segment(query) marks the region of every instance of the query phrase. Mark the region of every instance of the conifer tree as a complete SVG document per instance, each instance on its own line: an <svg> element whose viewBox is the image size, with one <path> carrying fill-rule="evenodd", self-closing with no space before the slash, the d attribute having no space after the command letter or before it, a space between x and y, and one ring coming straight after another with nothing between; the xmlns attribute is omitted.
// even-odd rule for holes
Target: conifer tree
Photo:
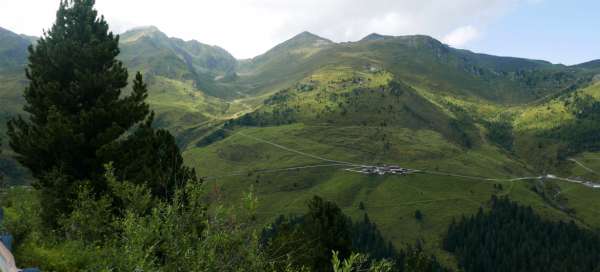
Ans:
<svg viewBox="0 0 600 272"><path fill-rule="evenodd" d="M10 145L18 155L17 159L30 170L36 179L35 187L41 190L45 221L54 227L59 217L69 212L71 200L75 198L78 185L83 182L90 183L93 193L98 196L106 193L107 185L102 175L105 163L117 160L115 168L126 168L131 161L118 160L122 156L127 156L132 150L119 150L114 146L123 146L119 143L140 135L135 132L124 138L125 133L136 128L136 124L140 124L146 138L151 137L149 142L166 140L170 150L175 150L176 161L180 160L179 150L171 138L160 136L168 132L163 131L157 134L151 129L152 116L146 103L147 89L140 74L136 74L131 94L126 96L121 93L128 84L128 71L116 57L119 53L119 36L109 31L109 26L103 17L98 15L94 8L95 0L61 0L54 25L35 45L29 48L29 64L25 72L30 84L25 90L26 103L24 110L30 115L13 119L8 122ZM126 176L148 180L156 174L155 170L138 166L135 170L145 174L130 173ZM155 152L145 152L145 156L160 156ZM189 171L178 163L176 170Z"/></svg>
<svg viewBox="0 0 600 272"><path fill-rule="evenodd" d="M3 188L7 185L5 183L2 169L0 169L0 190L5 189ZM0 138L0 156L2 153L2 143Z"/></svg>

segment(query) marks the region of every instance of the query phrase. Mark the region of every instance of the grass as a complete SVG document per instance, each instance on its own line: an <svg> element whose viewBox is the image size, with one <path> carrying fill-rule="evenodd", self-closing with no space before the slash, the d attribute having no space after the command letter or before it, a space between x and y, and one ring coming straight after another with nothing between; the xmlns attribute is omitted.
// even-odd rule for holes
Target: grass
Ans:
<svg viewBox="0 0 600 272"><path fill-rule="evenodd" d="M475 213L479 207L485 207L492 194L507 195L514 200L531 206L544 217L555 220L575 220L589 226L600 227L600 222L590 219L593 214L593 204L598 202L597 193L581 186L569 191L581 198L569 197L569 204L579 212L574 218L552 207L532 191L528 181L485 181L454 177L419 174L404 176L370 176L344 171L344 167L328 167L299 169L287 171L263 172L259 170L309 165L329 164L310 157L287 151L242 135L248 135L269 141L296 150L332 159L364 164L376 164L391 163L415 169L428 169L476 176L504 178L537 175L522 162L496 147L485 144L472 150L466 150L444 139L440 134L430 130L415 130L403 128L375 128L355 126L319 126L295 124L283 126L238 129L236 134L209 146L189 149L184 153L185 161L203 175L212 177L205 182L208 192L234 201L251 188L255 189L260 198L259 213L261 222L268 222L281 214L304 212L306 200L315 194L334 201L346 212L358 221L366 213L379 227L386 238L391 239L398 248L413 243L417 240L422 240L426 249L435 254L447 264L453 265L453 258L440 249L440 243L447 226L453 218ZM394 148L388 150L382 149L381 134L393 135L389 140ZM420 210L425 218L422 222L415 220L414 212ZM360 202L365 203L365 211L358 209ZM494 184L502 184L503 190L495 189Z"/></svg>
<svg viewBox="0 0 600 272"><path fill-rule="evenodd" d="M579 185L559 183L575 215L570 216L552 207L532 191L529 181L485 181L420 173L408 176L367 176L346 171L340 165L290 170L284 168L332 163L289 151L255 139L263 139L292 149L326 158L360 164L397 164L409 168L481 177L504 178L538 175L545 171L559 171L564 175L594 178L592 173L573 163L557 163L558 148L554 143L546 144L535 137L535 133L572 121L574 117L561 98L547 99L572 83L570 79L555 86L546 86L535 78L551 77L559 67L534 61L488 57L447 48L424 37L405 37L382 41L320 46L314 46L314 37L305 36L309 44L299 40L287 44L242 67L237 79L212 84L207 92L231 99L219 99L199 90L189 76L189 68L174 54L149 47L126 47L123 52L130 66L156 75L149 77L149 104L157 113L157 123L174 133L184 148L185 162L206 178L207 193L235 201L252 186L260 196L259 219L265 224L280 214L304 212L307 200L315 194L334 201L348 214L360 220L365 212L398 248L422 240L426 249L452 266L454 259L439 248L441 239L451 219L471 214L484 207L492 194L505 195L518 202L531 206L544 217L555 220L574 220L583 225L594 228L600 227L598 216L599 192ZM290 110L293 122L287 125L236 129L233 135L208 146L196 147L193 143L227 119L239 117L248 112L272 113ZM21 111L22 75L0 75L0 120ZM501 149L487 140L483 121L511 121L516 139L513 151ZM592 168L600 170L600 153L585 153L574 157ZM401 82L403 92L394 96L381 90L393 80ZM600 99L600 83L576 91ZM449 127L457 121L464 121L470 124L464 135L458 135ZM469 149L455 140L465 135L474 139ZM536 74L515 74L522 67L537 67ZM424 220L418 222L413 215L417 209L424 213ZM276 93L282 100L263 104ZM146 59L136 57L147 50L150 57ZM365 203L365 211L358 208L360 201ZM501 184L503 189L498 191L494 184ZM131 43L140 37L129 37Z"/></svg>

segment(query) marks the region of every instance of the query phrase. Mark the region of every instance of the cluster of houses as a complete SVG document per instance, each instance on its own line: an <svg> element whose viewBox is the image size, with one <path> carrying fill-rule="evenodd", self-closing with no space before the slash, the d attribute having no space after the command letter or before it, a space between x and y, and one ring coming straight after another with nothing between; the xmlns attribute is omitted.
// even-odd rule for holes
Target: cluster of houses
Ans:
<svg viewBox="0 0 600 272"><path fill-rule="evenodd" d="M415 170L399 167L401 166L393 165L385 165L381 166L361 166L360 168L356 169L348 169L348 170L357 172L370 175L384 175L388 174L399 175L405 175L416 172L415 171Z"/></svg>

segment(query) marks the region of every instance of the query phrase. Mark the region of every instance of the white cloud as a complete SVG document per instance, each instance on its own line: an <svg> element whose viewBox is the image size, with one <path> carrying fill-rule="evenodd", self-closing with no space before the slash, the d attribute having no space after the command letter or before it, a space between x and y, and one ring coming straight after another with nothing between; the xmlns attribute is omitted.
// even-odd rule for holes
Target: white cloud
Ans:
<svg viewBox="0 0 600 272"><path fill-rule="evenodd" d="M454 47L462 47L479 36L479 31L474 26L468 25L457 28L443 37L442 41L445 43L450 45Z"/></svg>
<svg viewBox="0 0 600 272"><path fill-rule="evenodd" d="M220 45L240 58L251 57L264 52L275 45L302 31L307 30L335 41L357 40L372 32L391 35L424 34L443 39L450 33L464 26L470 26L481 31L488 24L520 4L539 0L337 0L172 0L168 1L154 0L97 0L97 9L107 18L113 29L118 32L135 26L148 25L155 25L169 35L186 39L195 39L206 43ZM52 23L59 0L0 0L0 26L22 33L40 36L42 28L48 29Z"/></svg>

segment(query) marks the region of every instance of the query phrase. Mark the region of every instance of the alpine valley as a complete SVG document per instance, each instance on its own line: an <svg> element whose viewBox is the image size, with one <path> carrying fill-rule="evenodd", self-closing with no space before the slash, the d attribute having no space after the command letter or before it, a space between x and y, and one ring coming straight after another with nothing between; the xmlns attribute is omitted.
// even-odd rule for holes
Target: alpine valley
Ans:
<svg viewBox="0 0 600 272"><path fill-rule="evenodd" d="M443 248L443 240L453 219L476 214L481 207L487 207L491 196L505 196L522 205L529 206L546 221L572 221L582 229L597 230L600 226L600 176L600 60L569 66L538 60L494 56L453 48L427 36L386 36L373 33L356 42L336 43L305 31L254 58L238 60L221 47L170 37L155 27L139 27L120 34L120 58L129 70L131 82L135 71L141 71L148 86L148 102L156 115L153 125L169 130L175 137L186 164L203 177L205 188L232 202L252 188L258 195L257 221L267 224L282 214L296 214L304 212L306 202L316 195L336 203L344 213L358 221L366 215L396 248L416 243L449 267L457 267L457 259ZM0 167L11 185L28 185L32 179L30 174L12 158L14 154L6 143L6 121L17 114L24 114L23 92L28 83L25 74L29 45L36 43L37 38L25 36L0 28L0 137L3 141ZM394 168L402 168L402 174L388 174Z"/></svg>

